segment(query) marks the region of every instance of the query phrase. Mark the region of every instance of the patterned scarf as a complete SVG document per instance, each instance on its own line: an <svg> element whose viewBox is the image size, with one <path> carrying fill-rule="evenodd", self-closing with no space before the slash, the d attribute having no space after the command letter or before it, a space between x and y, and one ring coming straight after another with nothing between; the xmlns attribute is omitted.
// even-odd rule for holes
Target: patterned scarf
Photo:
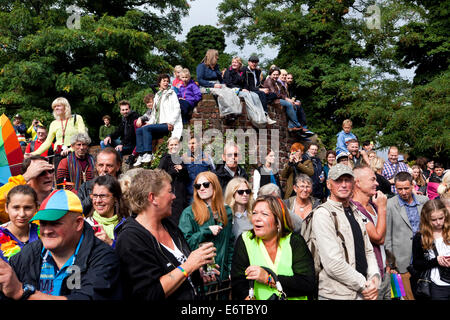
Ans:
<svg viewBox="0 0 450 320"><path fill-rule="evenodd" d="M76 157L74 151L67 156L68 165L70 180L71 182L75 183L74 188L75 190L79 190L81 179L82 169L80 164ZM87 155L88 167L92 167L91 168L92 171L94 167L94 159L91 155ZM86 174L88 169L89 168L86 168Z"/></svg>

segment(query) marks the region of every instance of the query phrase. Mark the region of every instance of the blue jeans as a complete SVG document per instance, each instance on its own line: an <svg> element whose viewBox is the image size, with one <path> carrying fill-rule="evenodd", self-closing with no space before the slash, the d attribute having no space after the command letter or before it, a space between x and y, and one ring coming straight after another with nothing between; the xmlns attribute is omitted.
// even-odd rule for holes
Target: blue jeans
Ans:
<svg viewBox="0 0 450 320"><path fill-rule="evenodd" d="M193 110L195 108L186 100L181 99L179 100L183 124L184 124L188 123L190 119L189 114L189 112Z"/></svg>
<svg viewBox="0 0 450 320"><path fill-rule="evenodd" d="M301 126L298 120L295 106L293 105L289 102L283 99L280 99L280 104L285 107L286 112L288 119L288 128L301 127Z"/></svg>
<svg viewBox="0 0 450 320"><path fill-rule="evenodd" d="M116 139L111 141L111 144L109 144L105 145L102 139L100 142L101 149L103 149L107 147L114 147L121 144L121 142L120 138L118 138Z"/></svg>
<svg viewBox="0 0 450 320"><path fill-rule="evenodd" d="M170 132L167 124L152 124L154 125L149 125L141 127L136 130L136 151L140 154L150 152L152 152L152 143L153 139L157 139L166 135Z"/></svg>

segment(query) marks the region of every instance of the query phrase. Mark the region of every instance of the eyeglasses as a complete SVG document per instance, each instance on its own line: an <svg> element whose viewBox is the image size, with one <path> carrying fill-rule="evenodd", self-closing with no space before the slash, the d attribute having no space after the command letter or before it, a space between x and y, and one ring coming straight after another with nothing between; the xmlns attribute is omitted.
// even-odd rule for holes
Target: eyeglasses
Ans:
<svg viewBox="0 0 450 320"><path fill-rule="evenodd" d="M193 185L195 189L199 190L203 184L204 189L205 188L209 188L209 187L211 183L209 182L204 182L201 184L195 184Z"/></svg>
<svg viewBox="0 0 450 320"><path fill-rule="evenodd" d="M100 200L104 200L110 197L110 195L104 194L91 194L90 196L93 200L98 198Z"/></svg>
<svg viewBox="0 0 450 320"><path fill-rule="evenodd" d="M228 157L233 157L237 158L238 157L238 153L229 153L225 155Z"/></svg>
<svg viewBox="0 0 450 320"><path fill-rule="evenodd" d="M251 192L251 189L244 189L240 190L236 190L236 193L240 194L238 195L243 195L245 192L248 196Z"/></svg>
<svg viewBox="0 0 450 320"><path fill-rule="evenodd" d="M46 175L47 174L54 174L55 170L53 169L49 170L46 170L41 172L38 176L38 177L42 177Z"/></svg>

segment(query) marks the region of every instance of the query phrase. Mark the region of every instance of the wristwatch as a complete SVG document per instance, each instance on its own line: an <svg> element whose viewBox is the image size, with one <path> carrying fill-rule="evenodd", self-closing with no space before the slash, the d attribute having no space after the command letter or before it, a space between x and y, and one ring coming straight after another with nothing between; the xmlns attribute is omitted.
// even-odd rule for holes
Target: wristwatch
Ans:
<svg viewBox="0 0 450 320"><path fill-rule="evenodd" d="M34 286L30 284L24 283L23 286L23 293L20 299L21 300L27 300L30 296L36 292L36 290Z"/></svg>

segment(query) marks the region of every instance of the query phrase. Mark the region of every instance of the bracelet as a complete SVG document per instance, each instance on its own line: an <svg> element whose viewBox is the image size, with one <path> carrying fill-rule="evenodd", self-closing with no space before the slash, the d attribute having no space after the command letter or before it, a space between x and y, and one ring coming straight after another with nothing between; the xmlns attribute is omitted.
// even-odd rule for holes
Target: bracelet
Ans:
<svg viewBox="0 0 450 320"><path fill-rule="evenodd" d="M267 285L271 286L270 285L272 281L272 276L269 274L268 273L267 284Z"/></svg>
<svg viewBox="0 0 450 320"><path fill-rule="evenodd" d="M177 266L177 267L183 274L187 279L188 275L186 271L180 266Z"/></svg>

